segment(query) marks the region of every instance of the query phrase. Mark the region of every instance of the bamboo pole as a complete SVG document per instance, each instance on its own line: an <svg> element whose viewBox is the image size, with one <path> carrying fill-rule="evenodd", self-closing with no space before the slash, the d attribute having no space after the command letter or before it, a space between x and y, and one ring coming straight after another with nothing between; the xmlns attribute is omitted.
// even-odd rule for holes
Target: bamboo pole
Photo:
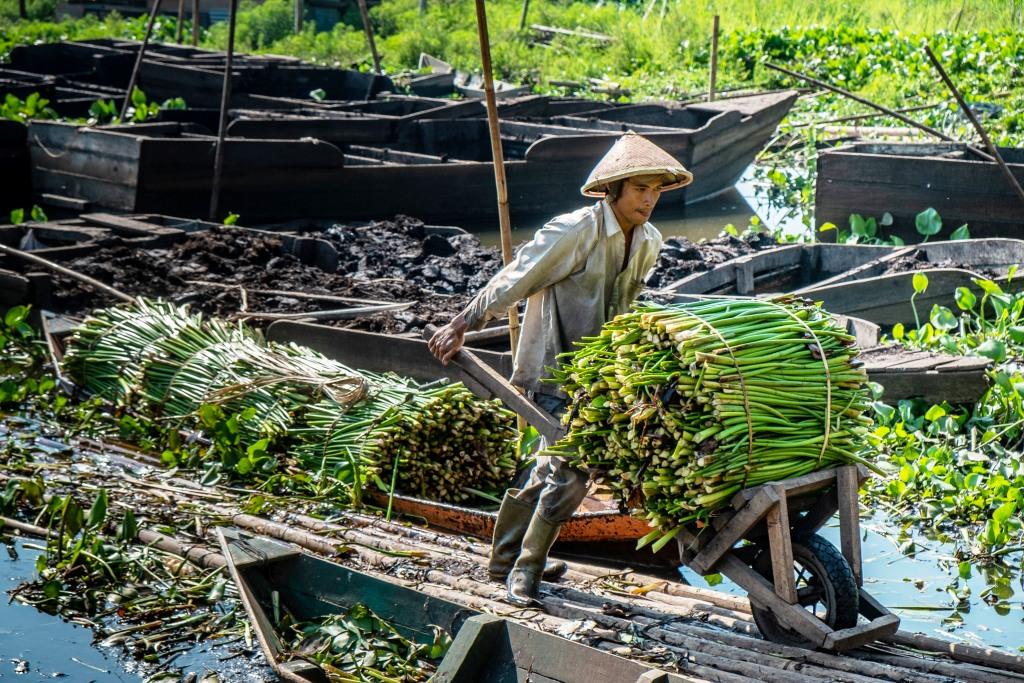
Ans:
<svg viewBox="0 0 1024 683"><path fill-rule="evenodd" d="M109 295L130 303L134 302L135 298L97 280L88 276L55 263L43 258L6 245L0 244L0 253L8 255L43 267L65 276L75 279L91 287L99 290Z"/></svg>
<svg viewBox="0 0 1024 683"><path fill-rule="evenodd" d="M500 234L503 263L507 265L512 259L511 229L509 210L507 182L505 172L499 122L495 96L486 12L485 0L475 0L476 13L481 54L485 97L497 196ZM508 310L510 339L510 345L513 357L517 354L520 328L517 305L513 304Z"/></svg>
<svg viewBox="0 0 1024 683"><path fill-rule="evenodd" d="M708 99L709 102L715 100L715 94L717 77L718 59L719 27L719 21L720 17L716 14L713 19L713 24L711 48Z"/></svg>
<svg viewBox="0 0 1024 683"><path fill-rule="evenodd" d="M380 59L375 43L374 35L366 0L358 0L358 5L363 25L364 31L371 54L373 60L375 73L378 75L382 74Z"/></svg>
<svg viewBox="0 0 1024 683"><path fill-rule="evenodd" d="M192 30L192 46L194 47L198 46L200 35L201 24L200 15L200 0L192 0L191 10Z"/></svg>
<svg viewBox="0 0 1024 683"><path fill-rule="evenodd" d="M227 124L227 114L230 104L235 34L238 0L229 0L229 28L226 61L222 89L217 140L215 146L214 169L209 213L208 218L212 221L217 221L220 197L224 158L224 146Z"/></svg>
<svg viewBox="0 0 1024 683"><path fill-rule="evenodd" d="M925 52L938 72L943 81L953 94L962 110L982 139L988 151L994 159L1019 199L1024 203L1024 189L1009 168L984 128L966 102L929 46L925 45Z"/></svg>
<svg viewBox="0 0 1024 683"><path fill-rule="evenodd" d="M183 40L184 21L185 9L185 0L178 0L177 16L176 21L176 36L175 40L177 44L181 44Z"/></svg>
<svg viewBox="0 0 1024 683"><path fill-rule="evenodd" d="M765 61L765 66L790 76L844 96L863 104L948 142L958 143L959 141L934 128L918 122L896 111L870 101L841 88L771 63ZM994 157L973 146L967 145L970 150L985 160L992 161Z"/></svg>
<svg viewBox="0 0 1024 683"><path fill-rule="evenodd" d="M127 112L132 100L132 94L138 80L138 76L145 53L149 43L159 9L160 4L160 0L153 0L153 5L150 11L143 40L138 52L130 77L120 115L122 122L126 120L127 116Z"/></svg>

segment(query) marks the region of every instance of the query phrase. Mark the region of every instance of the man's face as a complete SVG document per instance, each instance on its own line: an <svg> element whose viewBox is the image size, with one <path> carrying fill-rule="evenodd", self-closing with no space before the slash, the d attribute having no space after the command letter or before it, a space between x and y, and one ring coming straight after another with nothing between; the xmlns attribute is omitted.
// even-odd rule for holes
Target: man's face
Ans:
<svg viewBox="0 0 1024 683"><path fill-rule="evenodd" d="M652 212L660 197L663 180L660 175L630 177L624 180L619 197L612 202L612 206L620 217L635 225L643 224L649 220Z"/></svg>

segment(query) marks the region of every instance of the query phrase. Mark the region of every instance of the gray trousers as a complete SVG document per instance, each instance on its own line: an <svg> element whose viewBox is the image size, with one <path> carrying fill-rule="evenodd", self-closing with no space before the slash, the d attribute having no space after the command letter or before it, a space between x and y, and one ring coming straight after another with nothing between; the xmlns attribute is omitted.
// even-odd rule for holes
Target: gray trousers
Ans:
<svg viewBox="0 0 1024 683"><path fill-rule="evenodd" d="M589 473L570 466L563 458L552 456L538 456L526 483L515 496L519 500L529 503L535 507L535 513L539 513L547 521L559 524L569 519L585 497L589 487ZM536 394L533 399L539 406L557 418L563 413L567 402L565 399L543 394ZM548 444L542 440L541 449L545 448Z"/></svg>

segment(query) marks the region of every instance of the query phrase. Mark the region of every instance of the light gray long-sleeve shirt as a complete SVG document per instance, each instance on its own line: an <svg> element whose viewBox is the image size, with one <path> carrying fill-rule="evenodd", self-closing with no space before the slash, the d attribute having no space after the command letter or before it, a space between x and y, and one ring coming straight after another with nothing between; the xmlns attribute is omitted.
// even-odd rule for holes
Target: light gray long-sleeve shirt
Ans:
<svg viewBox="0 0 1024 683"><path fill-rule="evenodd" d="M573 349L573 343L586 336L596 335L605 322L629 310L655 263L662 244L661 234L649 221L633 230L629 261L624 269L625 237L606 198L598 203L555 218L536 233L533 240L521 247L514 259L495 275L470 303L464 314L470 330L480 329L490 319L504 315L510 306L525 298L527 303L511 382L519 387L541 393L559 395L557 387L539 381L550 374L545 368L556 366L556 355Z"/></svg>

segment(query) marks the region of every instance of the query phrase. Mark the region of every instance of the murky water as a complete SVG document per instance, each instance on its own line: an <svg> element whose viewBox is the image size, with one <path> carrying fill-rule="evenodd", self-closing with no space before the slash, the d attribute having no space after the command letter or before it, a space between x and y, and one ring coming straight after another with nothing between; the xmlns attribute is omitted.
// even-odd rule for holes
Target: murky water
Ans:
<svg viewBox="0 0 1024 683"><path fill-rule="evenodd" d="M694 241L716 238L728 224L732 224L740 233L749 225L751 217L757 216L764 225L782 230L787 233L799 233L805 231L800 214L771 206L763 193L758 188L752 164L735 186L709 199L685 207L683 211L657 207L653 215L652 222L665 237L684 236ZM516 245L528 239L553 216L541 215L513 220L512 243ZM483 244L493 246L500 246L500 235L497 225L481 224L463 226L478 236ZM588 200L580 196L580 206L584 206Z"/></svg>

